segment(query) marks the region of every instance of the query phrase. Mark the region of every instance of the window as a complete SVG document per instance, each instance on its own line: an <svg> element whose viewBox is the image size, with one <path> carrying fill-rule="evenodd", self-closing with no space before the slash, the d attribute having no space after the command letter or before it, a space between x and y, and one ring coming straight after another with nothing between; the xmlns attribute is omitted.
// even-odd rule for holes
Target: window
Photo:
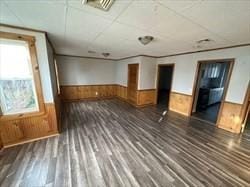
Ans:
<svg viewBox="0 0 250 187"><path fill-rule="evenodd" d="M39 86L40 81L37 76L37 66L32 57L31 51L34 51L35 47L31 40L26 40L22 37L15 34L5 33L0 32L0 101L1 113L3 116L8 115L12 115L39 112L40 108L39 103L41 99L37 93L41 93L39 89L40 85Z"/></svg>

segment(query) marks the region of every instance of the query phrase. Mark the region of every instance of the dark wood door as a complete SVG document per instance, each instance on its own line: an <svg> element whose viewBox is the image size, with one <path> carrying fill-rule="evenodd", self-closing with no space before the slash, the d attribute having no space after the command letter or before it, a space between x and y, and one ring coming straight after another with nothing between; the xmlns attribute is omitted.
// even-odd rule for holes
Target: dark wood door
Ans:
<svg viewBox="0 0 250 187"><path fill-rule="evenodd" d="M129 64L128 67L128 92L127 94L129 102L131 102L135 104L137 103L137 96L138 80L138 72L139 64Z"/></svg>

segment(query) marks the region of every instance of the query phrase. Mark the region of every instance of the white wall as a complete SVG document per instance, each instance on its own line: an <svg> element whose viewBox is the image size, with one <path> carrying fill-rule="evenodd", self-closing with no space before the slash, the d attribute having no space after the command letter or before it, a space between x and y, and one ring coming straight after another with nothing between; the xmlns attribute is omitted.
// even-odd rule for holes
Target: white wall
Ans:
<svg viewBox="0 0 250 187"><path fill-rule="evenodd" d="M140 68L140 66L141 61L140 57L136 57L127 59L124 60L116 61L115 78L115 80L116 84L123 85L123 86L127 86L128 74L128 64L134 64L138 63ZM138 82L140 82L140 76L138 76ZM139 75L140 73L140 69L139 70Z"/></svg>
<svg viewBox="0 0 250 187"><path fill-rule="evenodd" d="M201 60L221 59L230 58L235 58L235 62L233 70L229 84L228 91L226 97L226 101L243 104L243 103L248 84L250 77L250 46L245 47L241 47L226 49L219 50L207 52L196 53L185 55L161 58L157 59L157 64L170 63L175 63L174 75L173 80L172 91L178 92L191 95L197 66L197 62Z"/></svg>
<svg viewBox="0 0 250 187"><path fill-rule="evenodd" d="M150 89L155 88L155 84L156 64L156 58L146 57L140 56L142 57L136 57L118 61L116 63L116 74L115 78L116 84L127 86L128 74L128 64L134 64L138 63L139 64L138 83L138 89Z"/></svg>
<svg viewBox="0 0 250 187"><path fill-rule="evenodd" d="M59 75L60 85L89 85L110 84L115 84L115 72L116 62L108 60L104 60L85 58L72 57L62 56L56 56L58 68Z"/></svg>
<svg viewBox="0 0 250 187"><path fill-rule="evenodd" d="M35 45L36 43L37 57L39 66L40 74L41 81L44 99L44 102L47 103L53 102L53 98L52 85L51 81L49 65L48 58L46 42L46 38L44 33L30 31L19 29L2 26L0 26L0 31L27 35L34 36L36 40Z"/></svg>
<svg viewBox="0 0 250 187"><path fill-rule="evenodd" d="M139 84L139 89L155 89L156 87L156 73L157 75L156 68L157 67L156 65L157 61L156 58L146 57L141 57L141 61L139 69L140 69L139 74L140 79Z"/></svg>
<svg viewBox="0 0 250 187"><path fill-rule="evenodd" d="M157 64L171 63L175 63L172 86L172 91L191 95L198 61L203 60L235 58L235 62L226 97L226 101L242 104L244 99L250 77L250 46L245 47L241 47L205 52L196 53L163 58L137 57L127 59L118 61L102 60L58 56L57 59L59 71L59 76L61 85L81 85L104 84L119 84L127 87L128 64L139 63L139 81L138 89L152 89L156 88L157 70Z"/></svg>

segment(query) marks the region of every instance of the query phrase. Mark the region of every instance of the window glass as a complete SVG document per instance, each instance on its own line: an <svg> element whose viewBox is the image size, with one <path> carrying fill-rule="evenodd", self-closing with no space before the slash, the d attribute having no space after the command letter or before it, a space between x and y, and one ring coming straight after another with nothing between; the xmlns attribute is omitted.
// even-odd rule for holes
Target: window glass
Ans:
<svg viewBox="0 0 250 187"><path fill-rule="evenodd" d="M20 113L34 112L39 110L36 91L33 76L32 66L30 56L28 45L25 41L18 41L14 40L0 39L0 97L1 111L3 115L17 114Z"/></svg>

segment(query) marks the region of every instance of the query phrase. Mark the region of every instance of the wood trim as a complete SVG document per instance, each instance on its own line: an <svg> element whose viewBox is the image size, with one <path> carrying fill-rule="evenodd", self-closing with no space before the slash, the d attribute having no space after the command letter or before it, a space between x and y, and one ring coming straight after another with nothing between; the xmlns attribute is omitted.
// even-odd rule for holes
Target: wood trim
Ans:
<svg viewBox="0 0 250 187"><path fill-rule="evenodd" d="M113 60L117 61L124 60L132 58L143 57L155 58L159 58L157 56L153 56L144 54L138 54L140 55L135 55L121 58L115 59Z"/></svg>
<svg viewBox="0 0 250 187"><path fill-rule="evenodd" d="M158 58L162 58L176 56L185 55L189 54L205 52L221 50L225 49L241 47L250 46L250 43L243 43L243 44L227 46L218 48L207 49L194 51L190 51L181 53L178 53L167 55L154 56L150 55L142 54L130 56L119 58L113 59L115 58L103 58L95 57L81 56L77 56L68 54L64 54L54 53L58 56L64 56L82 58L98 59L103 60L109 60L118 61L132 58L139 57L143 57ZM49 39L47 32L42 30L33 29L25 27L16 26L5 24L1 24L0 22L0 26L12 28L17 29L25 30L29 31L36 32L44 33L49 42L52 46L53 49L54 48L51 41Z"/></svg>
<svg viewBox="0 0 250 187"><path fill-rule="evenodd" d="M153 88L151 89L139 89L136 91L153 91L157 90Z"/></svg>
<svg viewBox="0 0 250 187"><path fill-rule="evenodd" d="M13 33L1 32L0 30L0 38L24 41L28 43L28 45L30 56L31 64L33 73L33 77L35 84L35 88L37 96L39 111L37 112L24 113L24 114L4 115L0 116L0 121L5 120L17 119L22 118L28 117L36 115L39 115L44 113L44 102L41 84L40 74L39 69L39 65L38 65L36 48L35 43L35 38L34 36L22 35Z"/></svg>
<svg viewBox="0 0 250 187"><path fill-rule="evenodd" d="M242 127L241 132L244 132L246 123L247 121L248 116L250 113L250 81L249 81L247 90L245 96L242 109Z"/></svg>
<svg viewBox="0 0 250 187"><path fill-rule="evenodd" d="M190 51L181 53L177 53L169 55L154 56L143 54L136 55L130 56L119 58L104 58L96 57L82 56L78 55L62 54L55 54L58 56L77 57L75 58L88 58L93 59L108 60L117 61L124 60L132 58L142 57L159 58L163 58L177 56L191 54L205 52L221 50L226 49L242 47L250 46L250 43L244 43L246 44L242 44L236 45L228 46L217 48L202 50L194 51Z"/></svg>
<svg viewBox="0 0 250 187"><path fill-rule="evenodd" d="M90 86L88 87L97 86L115 86L119 84L93 84L91 85L60 85L60 87L77 87ZM123 86L121 85L120 85L118 86ZM123 87L125 87L124 85Z"/></svg>
<svg viewBox="0 0 250 187"><path fill-rule="evenodd" d="M127 88L127 86L122 85L118 84L114 84L121 87Z"/></svg>
<svg viewBox="0 0 250 187"><path fill-rule="evenodd" d="M224 85L224 89L223 92L221 105L219 110L217 118L216 125L217 127L219 124L219 120L220 120L223 107L223 106L225 102L226 95L228 94L228 88L230 81L234 65L235 59L230 59L232 60L228 62L230 63L229 66L229 70L226 81Z"/></svg>
<svg viewBox="0 0 250 187"><path fill-rule="evenodd" d="M223 106L223 104L225 101L226 95L228 91L228 88L231 77L232 72L234 65L235 59L233 58L230 58L226 59L218 59L202 60L197 62L196 71L194 80L193 85L192 96L191 94L192 106L190 107L189 116L193 115L192 114L192 112L194 105L194 103L197 91L198 78L200 70L201 64L205 64L204 63L208 64L218 62L222 62L229 63L229 69L225 84L224 83L224 87L223 94L221 104L218 114L216 124L217 127L218 125L219 119L220 119Z"/></svg>
<svg viewBox="0 0 250 187"><path fill-rule="evenodd" d="M56 54L56 52L52 42L51 41L48 36L48 33L46 31L35 29L33 29L25 27L16 26L5 24L1 24L0 22L0 28L1 26L10 28L23 30L32 32L41 33L45 34L46 39L51 46L54 54Z"/></svg>
<svg viewBox="0 0 250 187"><path fill-rule="evenodd" d="M15 29L17 29L29 31L35 32L44 33L44 34L48 32L45 31L36 29L33 29L25 27L17 26L6 24L4 24L0 23L0 26L7 27Z"/></svg>
<svg viewBox="0 0 250 187"><path fill-rule="evenodd" d="M171 84L170 87L170 94L172 91L173 81L175 69L175 63L171 63L169 64L158 64L157 69L157 73L156 92L155 104L157 104L158 99L159 85L159 80L160 82L159 75L160 67L172 66L173 69L172 70ZM168 111L169 109L169 104L168 106Z"/></svg>
<svg viewBox="0 0 250 187"><path fill-rule="evenodd" d="M3 144L1 139L1 135L0 137L0 152L1 154L1 150L3 149Z"/></svg>
<svg viewBox="0 0 250 187"><path fill-rule="evenodd" d="M13 40L17 40L24 41L28 42L28 44L36 42L35 41L35 37L33 36L21 34L12 33L0 31L0 38L8 39Z"/></svg>
<svg viewBox="0 0 250 187"><path fill-rule="evenodd" d="M60 56L74 58L82 58L89 59L102 60L117 61L117 59L109 58L94 57L86 56L75 55L65 54L56 53L56 56Z"/></svg>
<svg viewBox="0 0 250 187"><path fill-rule="evenodd" d="M191 96L193 95L183 93L181 92L171 91L171 93L177 94L185 96Z"/></svg>
<svg viewBox="0 0 250 187"><path fill-rule="evenodd" d="M196 53L206 52L213 51L221 50L225 49L234 48L241 47L250 46L250 43L246 43L244 44L234 45L228 46L217 48L208 49L202 50L192 51L180 53L173 54L169 55L158 56L155 58L162 58L176 56L191 54Z"/></svg>
<svg viewBox="0 0 250 187"><path fill-rule="evenodd" d="M49 138L61 135L57 132L53 133L51 133L45 136L32 139L23 140L21 141L17 141L13 143L9 144L6 144L3 148L3 149L12 147L23 144L28 143L29 143L40 140Z"/></svg>
<svg viewBox="0 0 250 187"><path fill-rule="evenodd" d="M135 66L137 67L136 78L136 91L134 92L137 92L138 88L139 73L140 64L138 63L134 63L132 64L128 64L127 80L127 99L130 103L131 101L129 97L129 90L130 92L129 88L130 90L129 86L130 76L129 77L130 73L130 68L131 66ZM138 93L137 96L136 100L134 104L137 104L138 98Z"/></svg>

